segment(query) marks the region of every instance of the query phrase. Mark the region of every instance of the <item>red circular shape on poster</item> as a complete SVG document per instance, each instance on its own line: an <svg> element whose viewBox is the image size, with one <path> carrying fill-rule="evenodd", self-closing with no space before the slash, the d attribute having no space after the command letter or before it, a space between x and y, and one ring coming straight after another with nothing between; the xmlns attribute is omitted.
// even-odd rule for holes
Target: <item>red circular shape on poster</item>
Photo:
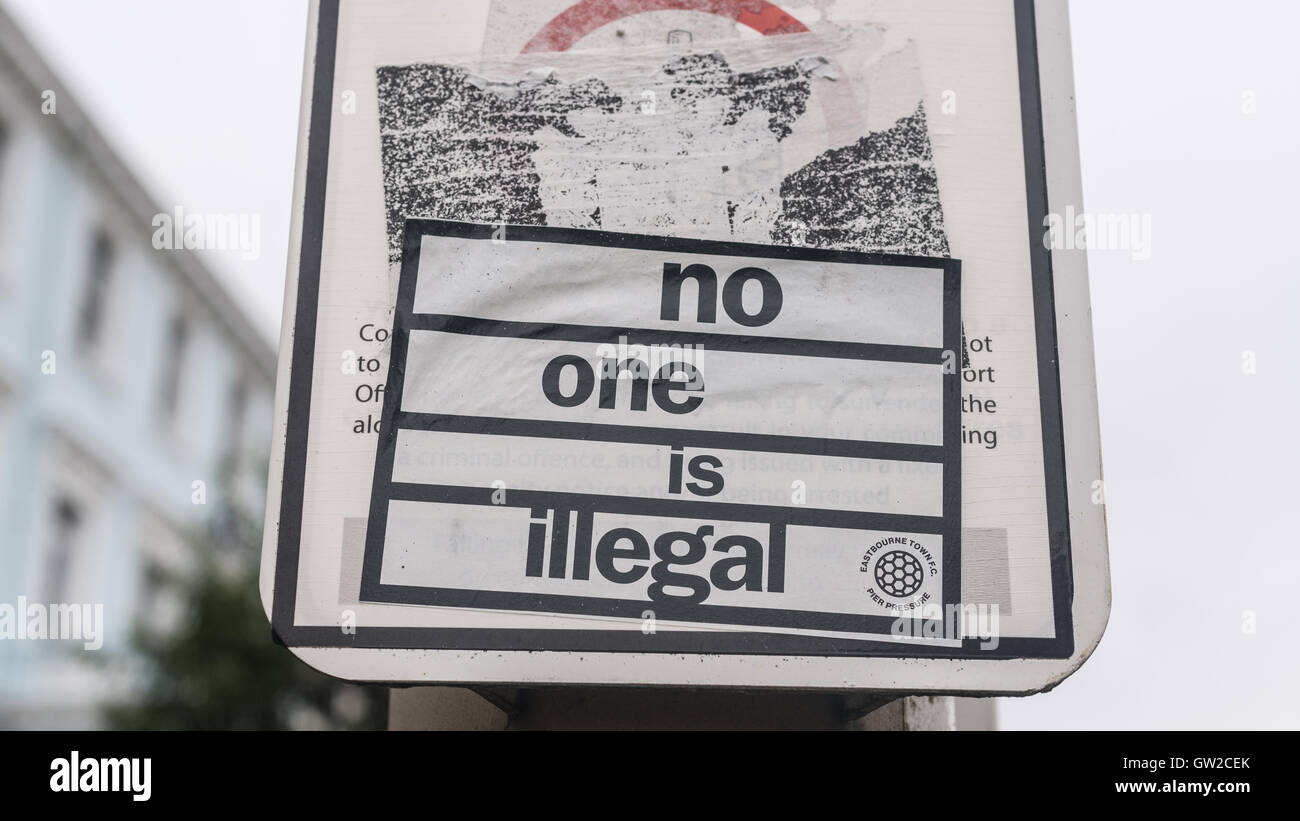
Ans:
<svg viewBox="0 0 1300 821"><path fill-rule="evenodd" d="M584 37L605 25L630 16L657 11L691 11L712 14L733 19L765 36L812 32L807 26L768 0L580 0L552 19L535 34L522 49L521 54L567 51ZM854 140L862 130L861 116L848 81L834 84L829 96L821 101L828 130L828 148Z"/></svg>
<svg viewBox="0 0 1300 821"><path fill-rule="evenodd" d="M552 19L524 46L522 53L566 51L588 34L607 24L629 16L648 12L673 10L702 12L730 18L767 36L810 31L805 25L777 6L765 0L581 0Z"/></svg>

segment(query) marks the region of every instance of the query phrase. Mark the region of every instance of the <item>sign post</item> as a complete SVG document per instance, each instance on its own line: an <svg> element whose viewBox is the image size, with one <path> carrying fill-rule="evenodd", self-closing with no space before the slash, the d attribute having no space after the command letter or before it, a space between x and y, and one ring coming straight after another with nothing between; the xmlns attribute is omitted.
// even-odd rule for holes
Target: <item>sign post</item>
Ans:
<svg viewBox="0 0 1300 821"><path fill-rule="evenodd" d="M816 726L843 724L870 699L921 693L1026 694L1052 687L1084 662L1100 638L1110 607L1084 252L1051 245L1052 214L1081 206L1064 3L845 4L835 21L802 21L773 4L758 14L721 3L508 2L413 4L401 15L325 0L314 4L280 374L262 578L262 594L276 637L310 665L350 680L477 687L524 726L542 726L580 686L692 688L664 694L664 711L684 711L689 691L745 689ZM419 713L418 697L403 695L405 715Z"/></svg>

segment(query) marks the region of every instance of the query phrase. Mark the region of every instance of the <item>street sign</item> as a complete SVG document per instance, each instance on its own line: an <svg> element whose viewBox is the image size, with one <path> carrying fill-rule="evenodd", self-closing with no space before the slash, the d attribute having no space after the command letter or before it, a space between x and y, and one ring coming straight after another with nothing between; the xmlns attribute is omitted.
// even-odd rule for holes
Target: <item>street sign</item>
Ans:
<svg viewBox="0 0 1300 821"><path fill-rule="evenodd" d="M835 20L804 19L765 2L494 0L483 3L314 4L284 331L262 576L262 596L277 637L308 663L334 675L365 681L530 684L590 683L1032 693L1076 670L1100 638L1109 606L1086 274L1082 253L1045 243L1051 214L1080 205L1065 9L1056 3L839 4Z"/></svg>

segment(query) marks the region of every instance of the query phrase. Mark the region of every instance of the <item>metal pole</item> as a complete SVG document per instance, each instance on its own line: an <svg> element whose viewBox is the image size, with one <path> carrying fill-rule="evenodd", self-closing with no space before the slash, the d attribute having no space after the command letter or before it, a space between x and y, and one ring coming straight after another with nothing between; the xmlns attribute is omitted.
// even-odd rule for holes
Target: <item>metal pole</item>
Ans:
<svg viewBox="0 0 1300 821"><path fill-rule="evenodd" d="M391 691L389 725L390 730L586 730L787 730L808 729L870 731L893 730L916 731L995 728L992 699L957 699L946 696L886 696L667 688L564 687L499 690L446 687L413 687Z"/></svg>

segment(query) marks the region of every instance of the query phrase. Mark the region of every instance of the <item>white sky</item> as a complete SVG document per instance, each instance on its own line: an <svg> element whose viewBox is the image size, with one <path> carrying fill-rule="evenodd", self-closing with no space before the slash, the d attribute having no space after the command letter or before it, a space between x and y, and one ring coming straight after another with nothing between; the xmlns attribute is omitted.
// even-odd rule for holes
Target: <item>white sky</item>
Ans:
<svg viewBox="0 0 1300 821"><path fill-rule="evenodd" d="M72 94L163 207L181 205L189 212L256 214L261 225L260 256L246 262L237 251L205 255L204 261L215 269L272 340L280 323L306 26L306 2L290 0L3 0L5 6L25 29Z"/></svg>
<svg viewBox="0 0 1300 821"><path fill-rule="evenodd" d="M1000 703L1000 723L1007 728L1300 728L1300 641L1290 625L1289 604L1300 597L1300 532L1292 515L1300 504L1299 387L1288 371L1300 309L1300 212L1295 191L1300 184L1300 73L1294 52L1300 5L1281 2L1176 2L1172 0L1086 0L1071 7L1086 210L1151 215L1152 258L1134 262L1123 251L1090 254L1114 598L1108 631L1093 659L1052 693ZM4 0L76 96L161 201L199 211L259 214L262 228L261 258L244 263L233 254L214 260L220 275L270 332L279 326L307 6L300 0ZM1243 351L1255 352L1257 374L1241 373ZM1253 92L1257 113L1242 113L1243 92ZM1244 612L1253 610L1257 632L1243 634Z"/></svg>

